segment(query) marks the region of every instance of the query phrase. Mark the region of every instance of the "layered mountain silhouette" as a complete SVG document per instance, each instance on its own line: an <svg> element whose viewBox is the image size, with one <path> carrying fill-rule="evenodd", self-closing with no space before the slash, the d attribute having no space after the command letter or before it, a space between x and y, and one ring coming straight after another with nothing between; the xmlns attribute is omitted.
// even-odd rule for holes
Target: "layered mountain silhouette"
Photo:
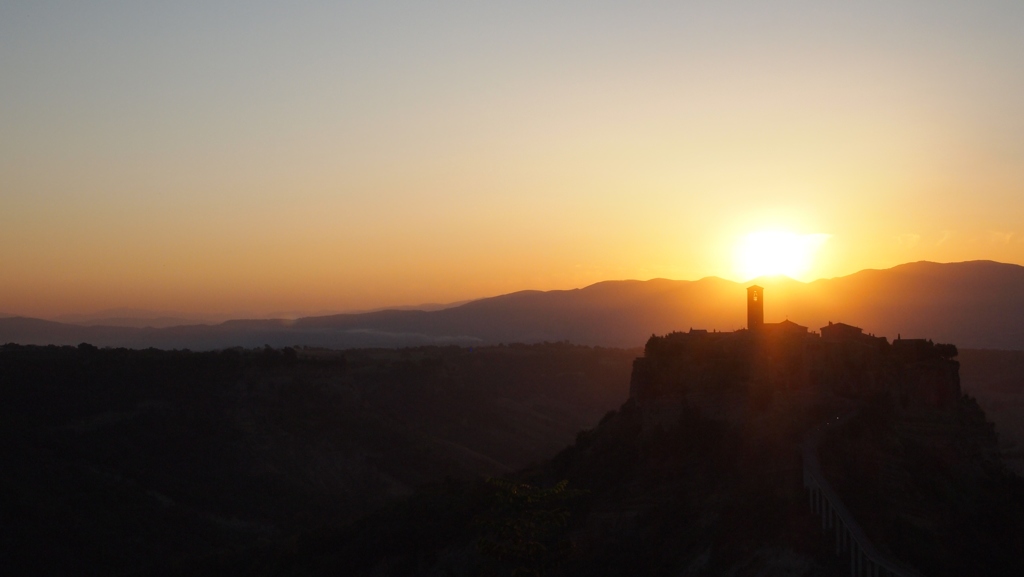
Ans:
<svg viewBox="0 0 1024 577"><path fill-rule="evenodd" d="M220 324L153 328L98 326L81 326L21 317L0 319L0 342L31 344L77 344L84 341L100 346L212 349L235 346L324 346L337 348L437 344L471 345L516 342L570 341L581 344L608 346L639 346L651 335L693 328L729 331L745 326L745 287L755 283L765 287L765 320L772 323L788 319L816 330L834 320L862 327L865 332L892 338L924 337L968 348L1024 350L1024 266L986 261L956 263L915 262L883 270L866 270L847 276L804 283L784 277L765 277L742 284L710 276L694 282L659 279L644 281L609 281L574 290L524 291L478 300L443 310L392 310L302 318L295 320L232 320Z"/></svg>

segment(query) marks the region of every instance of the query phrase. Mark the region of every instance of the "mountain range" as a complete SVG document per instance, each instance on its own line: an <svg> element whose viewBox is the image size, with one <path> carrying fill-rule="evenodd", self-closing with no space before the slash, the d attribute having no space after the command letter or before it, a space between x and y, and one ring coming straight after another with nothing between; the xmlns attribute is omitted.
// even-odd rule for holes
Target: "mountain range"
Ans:
<svg viewBox="0 0 1024 577"><path fill-rule="evenodd" d="M863 328L866 333L895 338L927 338L968 348L1024 350L1024 266L987 261L955 263L916 262L881 270L864 270L850 275L806 283L783 277L763 277L743 284L711 276L694 282L662 279L600 282L580 289L545 291L528 290L477 300L442 310L389 310L288 319L231 320L215 325L188 325L164 327L87 326L21 317L0 318L0 342L69 345L87 342L97 346L211 349L239 346L320 346L336 348L458 344L466 346L515 342L567 341L587 345L628 347L642 345L650 335L694 328L729 332L746 326L745 288L755 283L765 288L765 321L791 320L814 331L830 322L842 322Z"/></svg>

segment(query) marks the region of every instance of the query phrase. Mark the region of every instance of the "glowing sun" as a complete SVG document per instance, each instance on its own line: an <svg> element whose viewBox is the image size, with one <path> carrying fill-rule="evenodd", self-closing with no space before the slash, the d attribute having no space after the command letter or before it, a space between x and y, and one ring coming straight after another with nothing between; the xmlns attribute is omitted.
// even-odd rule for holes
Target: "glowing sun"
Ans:
<svg viewBox="0 0 1024 577"><path fill-rule="evenodd" d="M736 270L746 280L768 275L782 275L799 279L810 270L817 252L830 236L826 234L799 234L783 231L761 231L748 234L741 239L736 248Z"/></svg>

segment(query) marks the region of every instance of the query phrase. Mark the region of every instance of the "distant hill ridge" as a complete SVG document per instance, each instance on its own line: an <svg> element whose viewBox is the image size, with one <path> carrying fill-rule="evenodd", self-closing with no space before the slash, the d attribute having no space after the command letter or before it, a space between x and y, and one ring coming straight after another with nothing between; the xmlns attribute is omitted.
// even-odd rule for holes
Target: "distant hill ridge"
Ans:
<svg viewBox="0 0 1024 577"><path fill-rule="evenodd" d="M742 284L711 276L697 281L654 280L605 281L579 289L547 291L528 290L482 299L442 310L391 310L290 319L234 320L218 324L158 328L82 326L18 317L0 319L0 341L27 344L77 344L85 341L100 346L212 349L235 346L302 345L337 347L384 347L435 344L473 345L506 342L570 341L574 343L607 346L639 346L651 335L692 328L732 331L745 325L745 287L755 283L765 287L765 321L774 322L789 319L816 330L834 320L862 327L866 332L892 338L926 337L968 348L1024 350L1024 266L986 261L941 264L923 261L881 270L866 270L846 276L804 283L784 277L764 277Z"/></svg>

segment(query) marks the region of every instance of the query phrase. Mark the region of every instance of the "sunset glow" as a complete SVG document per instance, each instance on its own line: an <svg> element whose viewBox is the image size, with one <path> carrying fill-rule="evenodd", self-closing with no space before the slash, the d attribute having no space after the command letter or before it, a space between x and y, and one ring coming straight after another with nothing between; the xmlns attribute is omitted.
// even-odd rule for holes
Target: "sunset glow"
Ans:
<svg viewBox="0 0 1024 577"><path fill-rule="evenodd" d="M761 274L831 277L922 260L945 262L985 259L1024 264L1024 139L1019 104L1024 97L1024 3L907 6L895 12L889 4L741 3L574 6L534 2L464 4L304 3L298 9L228 0L143 5L2 3L0 18L0 314L45 317L123 307L175 312L244 315L360 310L406 304L455 302L527 289L572 289L610 279L742 279Z"/></svg>
<svg viewBox="0 0 1024 577"><path fill-rule="evenodd" d="M825 234L800 234L784 231L757 231L744 236L737 245L736 254L736 269L740 276L746 280L769 275L781 275L800 280L806 280L805 276L812 267L814 257L830 236Z"/></svg>

